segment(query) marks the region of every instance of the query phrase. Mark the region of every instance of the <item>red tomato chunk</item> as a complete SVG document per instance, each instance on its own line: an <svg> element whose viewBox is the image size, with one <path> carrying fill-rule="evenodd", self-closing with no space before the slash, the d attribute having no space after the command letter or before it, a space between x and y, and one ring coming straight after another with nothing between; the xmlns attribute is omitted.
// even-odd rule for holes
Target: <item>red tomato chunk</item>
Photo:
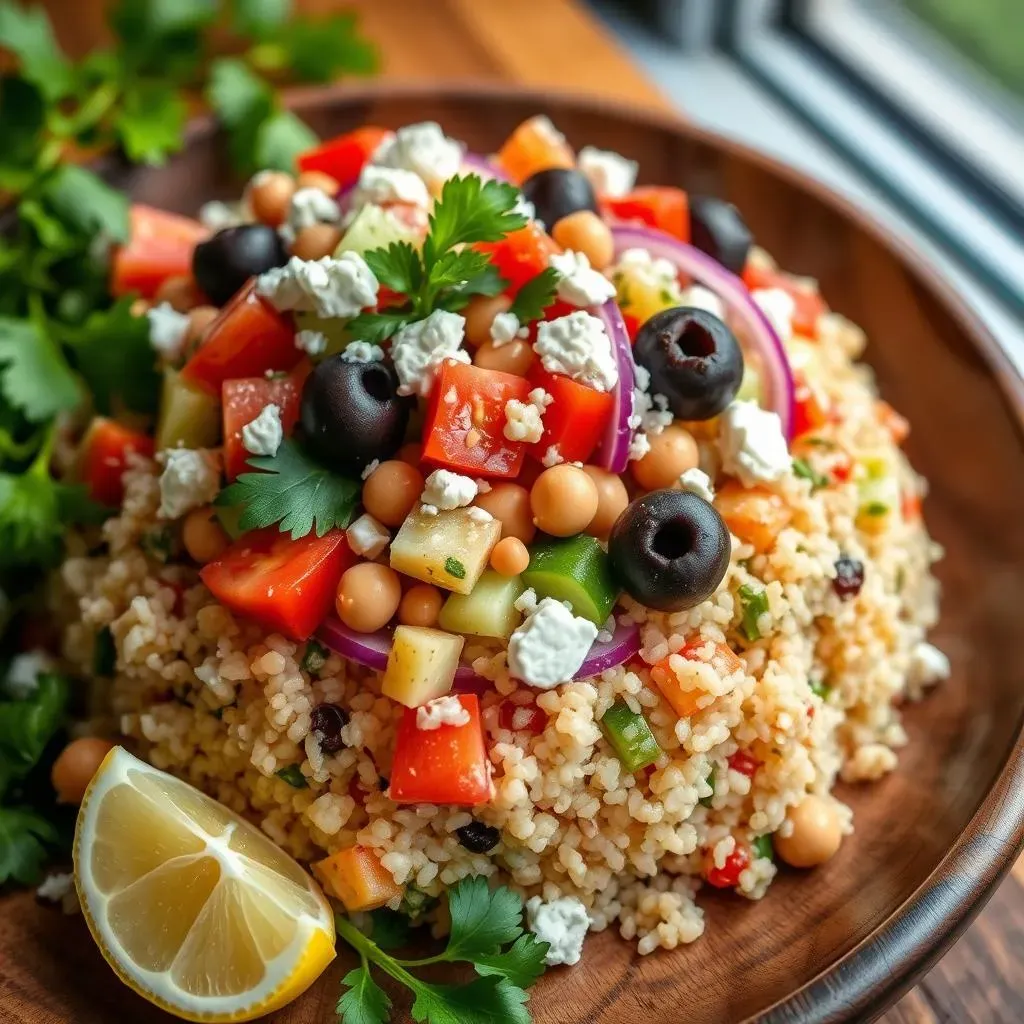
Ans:
<svg viewBox="0 0 1024 1024"><path fill-rule="evenodd" d="M154 442L149 436L132 430L112 420L100 417L94 420L83 443L82 452L81 473L91 498L105 506L119 507L124 497L122 478L126 469L129 454L135 453L148 457L153 456Z"/></svg>
<svg viewBox="0 0 1024 1024"><path fill-rule="evenodd" d="M737 844L733 852L726 859L722 868L716 867L710 850L705 853L704 874L708 884L717 888L735 888L739 883L740 875L749 866L751 861L749 848L743 844Z"/></svg>
<svg viewBox="0 0 1024 1024"><path fill-rule="evenodd" d="M794 300L793 330L798 334L808 338L817 338L819 317L828 312L828 307L818 292L807 288L790 275L752 264L748 264L743 273L743 281L751 291L766 289L782 289Z"/></svg>
<svg viewBox="0 0 1024 1024"><path fill-rule="evenodd" d="M111 291L115 297L136 293L145 298L151 298L168 276L190 275L193 251L197 243L206 239L210 232L199 221L140 204L131 206L129 217L129 238L127 243L115 251L112 266Z"/></svg>
<svg viewBox="0 0 1024 1024"><path fill-rule="evenodd" d="M526 282L531 280L548 267L550 256L560 251L560 247L538 226L532 222L525 227L506 235L501 241L489 243L479 243L473 247L490 255L490 259L501 275L509 284L506 290L511 295L515 295Z"/></svg>
<svg viewBox="0 0 1024 1024"><path fill-rule="evenodd" d="M681 189L669 186L640 186L621 198L601 197L601 203L606 213L619 220L627 222L639 222L661 230L685 243L690 241L688 195Z"/></svg>
<svg viewBox="0 0 1024 1024"><path fill-rule="evenodd" d="M514 703L510 700L505 700L499 705L498 718L500 727L512 731L526 731L536 735L544 731L549 716L533 702L523 705Z"/></svg>
<svg viewBox="0 0 1024 1024"><path fill-rule="evenodd" d="M746 776L751 779L756 773L762 763L747 751L741 750L733 754L728 759L728 767Z"/></svg>
<svg viewBox="0 0 1024 1024"><path fill-rule="evenodd" d="M298 171L316 171L325 173L336 180L342 188L348 188L356 183L364 166L380 144L390 133L387 129L373 126L364 126L340 136L323 142L318 146L301 154L297 159Z"/></svg>
<svg viewBox="0 0 1024 1024"><path fill-rule="evenodd" d="M587 461L603 435L614 407L614 398L611 393L599 392L564 375L549 373L538 365L533 367L529 373L530 387L542 387L554 400L546 409L543 418L544 432L540 441L529 447L530 455L541 461L550 447L555 446L563 462Z"/></svg>

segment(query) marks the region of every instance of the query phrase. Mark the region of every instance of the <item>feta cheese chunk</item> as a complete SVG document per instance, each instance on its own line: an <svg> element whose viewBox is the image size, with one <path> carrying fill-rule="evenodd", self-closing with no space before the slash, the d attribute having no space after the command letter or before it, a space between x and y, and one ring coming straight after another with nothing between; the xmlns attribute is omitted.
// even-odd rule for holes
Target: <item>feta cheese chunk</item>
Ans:
<svg viewBox="0 0 1024 1024"><path fill-rule="evenodd" d="M700 497L710 503L714 501L714 491L709 475L699 468L694 467L683 472L679 478L679 483L682 489Z"/></svg>
<svg viewBox="0 0 1024 1024"><path fill-rule="evenodd" d="M478 489L475 479L448 470L440 469L433 472L427 477L420 501L425 505L433 506L435 509L449 511L456 508L470 505L477 495Z"/></svg>
<svg viewBox="0 0 1024 1024"><path fill-rule="evenodd" d="M545 410L553 401L553 397L541 388L535 388L528 395L528 402L524 403L516 399L511 399L506 402L505 409L506 422L503 431L504 436L509 440L533 443L539 442L543 434L543 415Z"/></svg>
<svg viewBox="0 0 1024 1024"><path fill-rule="evenodd" d="M932 644L923 641L918 643L912 652L908 672L909 682L917 688L928 686L950 677L951 667L948 657L940 650Z"/></svg>
<svg viewBox="0 0 1024 1024"><path fill-rule="evenodd" d="M341 354L342 361L353 363L364 363L377 362L384 359L385 354L382 348L374 344L360 340L349 343Z"/></svg>
<svg viewBox="0 0 1024 1024"><path fill-rule="evenodd" d="M342 212L337 202L324 192L317 188L304 188L296 191L291 198L286 221L279 229L280 236L289 244L293 243L301 230L322 223L331 224L341 224Z"/></svg>
<svg viewBox="0 0 1024 1024"><path fill-rule="evenodd" d="M283 431L280 406L270 403L263 408L257 417L242 427L241 432L243 447L253 455L271 457L276 455L283 440Z"/></svg>
<svg viewBox="0 0 1024 1024"><path fill-rule="evenodd" d="M791 341L793 334L792 322L796 307L795 301L787 292L781 289L758 289L751 292L751 297L760 308L776 333L783 342Z"/></svg>
<svg viewBox="0 0 1024 1024"><path fill-rule="evenodd" d="M216 453L207 449L174 448L165 450L158 458L165 465L159 480L161 500L158 510L158 517L169 520L178 519L193 509L212 503L220 488L220 459Z"/></svg>
<svg viewBox="0 0 1024 1024"><path fill-rule="evenodd" d="M266 299L279 311L296 311L313 312L324 318L350 318L377 302L378 284L377 279L359 254L347 250L338 257L324 257L315 261L305 261L293 256L284 267L273 268L258 276L255 287L257 294Z"/></svg>
<svg viewBox="0 0 1024 1024"><path fill-rule="evenodd" d="M426 704L417 708L416 717L416 729L427 731L439 729L442 725L459 726L467 724L470 720L470 714L464 707L458 697L453 695L448 695L431 700Z"/></svg>
<svg viewBox="0 0 1024 1024"><path fill-rule="evenodd" d="M561 253L552 254L548 263L560 276L557 285L557 293L559 298L568 303L580 307L592 307L602 304L615 296L616 292L614 284L600 272L592 268L586 255L572 250L567 250Z"/></svg>
<svg viewBox="0 0 1024 1024"><path fill-rule="evenodd" d="M724 321L726 314L725 304L720 297L708 289L700 285L695 284L682 291L680 305L704 310Z"/></svg>
<svg viewBox="0 0 1024 1024"><path fill-rule="evenodd" d="M546 903L537 895L526 902L527 927L540 940L550 944L544 962L549 966L564 965L575 965L581 959L584 940L590 925L589 915L583 903L577 897L567 896Z"/></svg>
<svg viewBox="0 0 1024 1024"><path fill-rule="evenodd" d="M56 666L54 658L40 647L32 650L16 654L12 658L3 684L0 691L15 699L26 699L34 693L38 686L38 676L53 671Z"/></svg>
<svg viewBox="0 0 1024 1024"><path fill-rule="evenodd" d="M509 312L503 312L495 315L489 330L491 340L496 348L509 343L518 338L528 338L529 331L527 327L521 326L516 314Z"/></svg>
<svg viewBox="0 0 1024 1024"><path fill-rule="evenodd" d="M320 355L327 349L327 339L325 334L319 331L306 329L298 331L295 337L295 344L297 348L312 356Z"/></svg>
<svg viewBox="0 0 1024 1024"><path fill-rule="evenodd" d="M591 621L574 616L568 605L551 598L543 598L510 637L507 654L509 674L536 688L549 689L572 680L582 665L597 636L598 628Z"/></svg>
<svg viewBox="0 0 1024 1024"><path fill-rule="evenodd" d="M440 183L456 174L460 168L463 154L463 145L445 135L439 124L435 122L424 122L403 127L382 141L371 157L371 163L380 167L401 169L413 172L428 183Z"/></svg>
<svg viewBox="0 0 1024 1024"><path fill-rule="evenodd" d="M553 444L547 448L542 458L542 465L546 468L550 468L565 461L561 453L557 444Z"/></svg>
<svg viewBox="0 0 1024 1024"><path fill-rule="evenodd" d="M146 313L149 331L149 341L152 348L167 362L174 362L180 358L185 348L191 321L188 315L178 312L166 301L149 309Z"/></svg>
<svg viewBox="0 0 1024 1024"><path fill-rule="evenodd" d="M759 483L769 483L777 481L790 472L792 462L777 413L763 410L754 401L734 401L721 416L719 444L724 472L738 478L745 487L752 487Z"/></svg>
<svg viewBox="0 0 1024 1024"><path fill-rule="evenodd" d="M368 513L364 513L349 525L346 531L347 540L350 548L354 553L368 559L375 559L387 548L391 540L390 532L376 519Z"/></svg>
<svg viewBox="0 0 1024 1024"><path fill-rule="evenodd" d="M578 153L577 168L586 176L597 193L614 198L622 197L632 190L635 184L639 166L637 162L626 158L614 151L604 150L591 146L586 146Z"/></svg>
<svg viewBox="0 0 1024 1024"><path fill-rule="evenodd" d="M411 170L379 166L370 163L364 166L352 197L351 208L357 209L368 204L381 205L389 203L406 203L425 208L431 204L431 198L423 179Z"/></svg>
<svg viewBox="0 0 1024 1024"><path fill-rule="evenodd" d="M610 391L618 381L618 371L609 336L602 321L590 313L578 311L566 316L539 324L534 348L547 372L566 375L599 391Z"/></svg>
<svg viewBox="0 0 1024 1024"><path fill-rule="evenodd" d="M425 397L429 394L437 371L443 361L450 358L469 364L469 355L461 347L464 335L465 319L460 315L436 308L425 319L409 324L398 331L392 338L391 356L399 382L398 393L402 395L418 395Z"/></svg>
<svg viewBox="0 0 1024 1024"><path fill-rule="evenodd" d="M638 461L645 457L651 450L649 438L646 432L638 431L632 438L629 445L627 455L628 461Z"/></svg>

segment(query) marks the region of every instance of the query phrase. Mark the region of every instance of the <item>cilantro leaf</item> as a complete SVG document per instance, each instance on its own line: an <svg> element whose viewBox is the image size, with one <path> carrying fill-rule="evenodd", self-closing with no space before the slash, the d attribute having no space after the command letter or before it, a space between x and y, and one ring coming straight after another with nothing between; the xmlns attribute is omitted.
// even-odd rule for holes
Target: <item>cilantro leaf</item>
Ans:
<svg viewBox="0 0 1024 1024"><path fill-rule="evenodd" d="M115 122L115 128L126 153L131 161L157 165L162 164L166 156L180 149L183 141L183 129L188 113L185 101L172 86L142 81L126 92L123 107Z"/></svg>
<svg viewBox="0 0 1024 1024"><path fill-rule="evenodd" d="M750 584L744 584L738 588L738 594L742 611L742 617L741 630L749 641L754 642L760 639L762 635L758 623L760 616L769 610L769 604L766 592L763 588L758 588Z"/></svg>
<svg viewBox="0 0 1024 1024"><path fill-rule="evenodd" d="M411 1010L414 1020L423 1024L530 1024L530 1016L525 1007L526 993L496 976L478 977L468 984L448 985L419 983L415 989L416 997Z"/></svg>
<svg viewBox="0 0 1024 1024"><path fill-rule="evenodd" d="M312 82L331 82L340 72L367 75L377 70L380 56L376 47L357 33L357 17L352 13L339 13L323 19L294 19L282 27L280 44L287 54L287 64L293 75L301 81Z"/></svg>
<svg viewBox="0 0 1024 1024"><path fill-rule="evenodd" d="M0 45L18 57L22 76L36 85L49 101L56 101L71 92L74 84L71 66L59 48L46 13L40 6L24 6L11 0L0 0Z"/></svg>
<svg viewBox="0 0 1024 1024"><path fill-rule="evenodd" d="M60 350L51 338L34 321L0 318L0 390L11 405L20 410L31 422L44 422L60 412L77 407L82 397L78 383L68 367Z"/></svg>
<svg viewBox="0 0 1024 1024"><path fill-rule="evenodd" d="M371 912L372 924L371 938L381 949L388 950L397 948L408 942L410 930L409 918L404 914L386 908L382 908Z"/></svg>
<svg viewBox="0 0 1024 1024"><path fill-rule="evenodd" d="M69 688L65 679L57 674L47 673L38 676L36 689L26 698L18 700L0 701L0 759L17 778L26 775L38 762L46 746L63 723L69 697Z"/></svg>
<svg viewBox="0 0 1024 1024"><path fill-rule="evenodd" d="M497 271L486 254L471 249L459 250L450 250L442 254L433 265L430 272L430 287L435 290L464 286L472 279L488 275L491 271L497 277Z"/></svg>
<svg viewBox="0 0 1024 1024"><path fill-rule="evenodd" d="M260 118L269 112L272 99L270 87L249 69L244 62L236 58L220 58L212 62L205 95L207 101L220 119L230 128L236 127L258 111L262 111Z"/></svg>
<svg viewBox="0 0 1024 1024"><path fill-rule="evenodd" d="M56 170L44 184L43 194L49 206L65 221L87 236L103 231L114 241L126 241L128 234L128 199L124 194L115 190L90 171L72 164L64 164Z"/></svg>
<svg viewBox="0 0 1024 1024"><path fill-rule="evenodd" d="M292 12L292 0L235 0L232 4L232 19L235 30L243 34L261 36L278 28L287 21Z"/></svg>
<svg viewBox="0 0 1024 1024"><path fill-rule="evenodd" d="M22 885L34 885L41 877L43 866L49 858L48 847L56 846L59 841L58 832L51 823L29 810L0 807L0 886L12 881Z"/></svg>
<svg viewBox="0 0 1024 1024"><path fill-rule="evenodd" d="M506 887L490 890L485 878L479 875L461 879L448 893L451 928L449 942L444 954L445 959L474 960L478 954L490 954L496 952L500 946L515 940L522 934L523 903L521 897Z"/></svg>
<svg viewBox="0 0 1024 1024"><path fill-rule="evenodd" d="M248 465L264 472L242 474L217 497L216 504L245 506L238 524L242 532L278 524L281 532L290 532L293 539L304 537L315 529L319 538L334 528L345 528L349 523L361 489L358 483L329 471L308 457L296 443L290 439L284 441L276 456L248 459Z"/></svg>
<svg viewBox="0 0 1024 1024"><path fill-rule="evenodd" d="M368 965L364 960L361 966L349 972L342 980L341 984L346 987L336 1007L336 1011L344 1024L387 1024L392 1003L388 996L373 979Z"/></svg>
<svg viewBox="0 0 1024 1024"><path fill-rule="evenodd" d="M59 557L63 533L57 501L57 491L49 476L31 472L20 474L0 472L0 566L51 564Z"/></svg>
<svg viewBox="0 0 1024 1024"><path fill-rule="evenodd" d="M549 947L548 943L537 939L532 933L526 932L520 936L507 951L490 954L477 954L474 958L474 964L478 973L482 975L496 974L504 978L513 985L524 989L532 986L545 970L545 957Z"/></svg>
<svg viewBox="0 0 1024 1024"><path fill-rule="evenodd" d="M25 169L23 173L29 174L35 158L40 135L45 122L46 106L44 97L39 87L27 79L14 76L2 76L0 80L0 128L4 141L4 164L12 167Z"/></svg>
<svg viewBox="0 0 1024 1024"><path fill-rule="evenodd" d="M492 179L485 182L477 175L450 178L443 186L441 196L429 217L429 232L424 244L424 260L428 270L447 251L457 245L501 240L505 235L526 225L528 218L514 211L520 192L513 185Z"/></svg>
<svg viewBox="0 0 1024 1024"><path fill-rule="evenodd" d="M320 139L311 129L292 112L287 110L277 110L261 124L256 136L254 156L256 165L261 168L291 171L295 170L295 159L300 153L317 145Z"/></svg>
<svg viewBox="0 0 1024 1024"><path fill-rule="evenodd" d="M374 249L365 253L365 261L380 283L397 292L409 295L419 290L423 284L424 274L419 254L408 242L393 242L385 249Z"/></svg>
<svg viewBox="0 0 1024 1024"><path fill-rule="evenodd" d="M394 308L390 307L376 312L363 312L348 322L348 329L354 338L374 344L381 344L403 327L417 319L416 314L407 307Z"/></svg>
<svg viewBox="0 0 1024 1024"><path fill-rule="evenodd" d="M556 296L559 274L554 268L548 267L522 286L516 296L509 311L514 314L522 325L530 323L543 317L545 309L552 304Z"/></svg>

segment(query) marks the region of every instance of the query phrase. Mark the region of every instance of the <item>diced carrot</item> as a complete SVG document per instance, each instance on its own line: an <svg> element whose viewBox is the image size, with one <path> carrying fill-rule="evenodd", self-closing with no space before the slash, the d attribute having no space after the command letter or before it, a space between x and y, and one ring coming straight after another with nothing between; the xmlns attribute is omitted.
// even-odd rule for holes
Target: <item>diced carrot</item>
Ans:
<svg viewBox="0 0 1024 1024"><path fill-rule="evenodd" d="M910 425L907 419L900 414L888 403L883 400L878 400L875 404L876 413L883 426L890 435L894 443L898 445L902 444L910 434Z"/></svg>
<svg viewBox="0 0 1024 1024"><path fill-rule="evenodd" d="M730 481L720 488L715 499L715 506L734 535L753 546L758 553L764 553L772 548L780 532L791 520L792 512L780 496L764 488L757 487L750 489L743 488L739 483Z"/></svg>
<svg viewBox="0 0 1024 1024"><path fill-rule="evenodd" d="M329 894L340 900L349 912L373 910L383 906L397 896L402 896L403 888L396 884L391 874L383 867L376 852L369 848L357 845L339 851L311 865L314 874Z"/></svg>
<svg viewBox="0 0 1024 1024"><path fill-rule="evenodd" d="M564 138L544 115L536 115L521 123L510 135L498 152L497 161L504 171L517 183L521 183L539 171L555 168L572 168L575 164L575 154Z"/></svg>
<svg viewBox="0 0 1024 1024"><path fill-rule="evenodd" d="M699 700L706 692L699 689L684 690L671 663L672 654L651 667L651 675L665 698L681 718L690 717L700 710ZM727 676L742 668L743 664L734 652L726 645L698 638L687 643L678 653L684 659L708 663L720 676Z"/></svg>
<svg viewBox="0 0 1024 1024"><path fill-rule="evenodd" d="M912 523L919 521L922 515L922 503L920 495L913 491L908 490L903 493L901 500L901 509L902 517L905 522Z"/></svg>

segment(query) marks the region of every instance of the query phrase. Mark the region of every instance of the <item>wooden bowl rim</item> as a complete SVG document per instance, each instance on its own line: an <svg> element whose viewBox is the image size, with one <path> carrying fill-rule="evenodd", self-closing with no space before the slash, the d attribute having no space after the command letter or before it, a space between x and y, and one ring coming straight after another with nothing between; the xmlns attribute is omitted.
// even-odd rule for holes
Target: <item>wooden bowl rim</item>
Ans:
<svg viewBox="0 0 1024 1024"><path fill-rule="evenodd" d="M799 1020L803 1024L873 1019L910 987L918 976L933 964L970 924L1024 849L1024 717L1016 739L991 789L944 857L922 884L867 937L795 992L766 1009L759 1019L774 1024ZM576 92L512 88L502 83L462 81L432 83L397 81L358 86L338 85L288 90L285 104L295 111L385 100L437 99L450 102L513 98L542 108L553 101L575 107L585 113L612 116L691 139L753 165L812 195L897 256L913 277L957 323L983 358L1024 439L1024 379L979 316L960 298L942 270L853 199L832 191L823 183L766 154L687 121L677 114ZM186 145L217 130L216 120L207 115L193 120L186 130Z"/></svg>

